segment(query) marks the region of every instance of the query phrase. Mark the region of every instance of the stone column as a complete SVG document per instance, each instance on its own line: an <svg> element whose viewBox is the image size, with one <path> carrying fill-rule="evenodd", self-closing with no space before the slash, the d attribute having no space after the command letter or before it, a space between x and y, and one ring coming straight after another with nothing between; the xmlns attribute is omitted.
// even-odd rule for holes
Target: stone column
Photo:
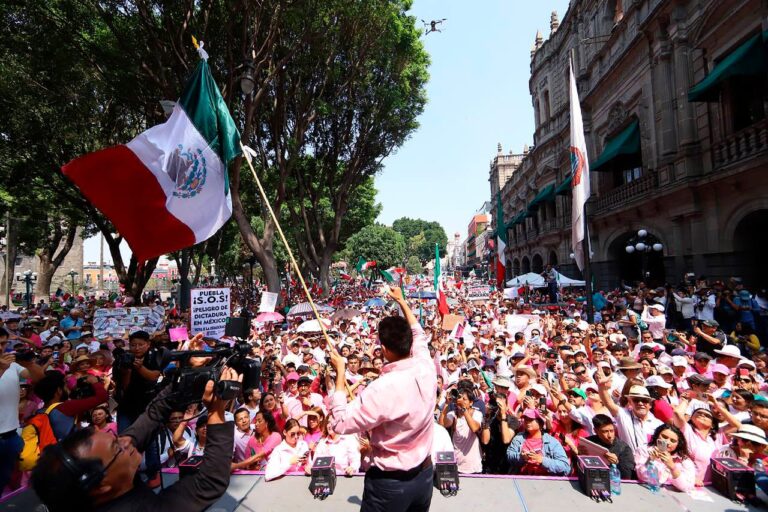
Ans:
<svg viewBox="0 0 768 512"><path fill-rule="evenodd" d="M671 61L672 54L666 26L659 24L656 28L654 36L655 40L652 42L654 87L653 98L660 128L659 133L659 153L662 158L675 153L677 149L675 100L674 93L674 79Z"/></svg>
<svg viewBox="0 0 768 512"><path fill-rule="evenodd" d="M685 6L679 5L673 9L673 23L670 27L669 34L673 46L675 92L675 100L677 104L679 139L681 146L696 144L697 140L694 109L692 103L688 101L687 94L692 85L692 55L688 37L687 14Z"/></svg>

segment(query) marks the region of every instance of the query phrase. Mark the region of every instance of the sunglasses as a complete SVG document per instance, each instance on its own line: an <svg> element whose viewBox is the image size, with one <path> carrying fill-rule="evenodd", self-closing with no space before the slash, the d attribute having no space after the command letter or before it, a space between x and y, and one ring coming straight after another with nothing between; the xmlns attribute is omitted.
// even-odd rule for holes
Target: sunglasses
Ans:
<svg viewBox="0 0 768 512"><path fill-rule="evenodd" d="M299 432L290 432L286 433L286 438L295 438L299 436Z"/></svg>
<svg viewBox="0 0 768 512"><path fill-rule="evenodd" d="M651 403L651 401L650 399L642 398L636 398L632 397L631 400L633 403L638 404L642 404L647 405Z"/></svg>

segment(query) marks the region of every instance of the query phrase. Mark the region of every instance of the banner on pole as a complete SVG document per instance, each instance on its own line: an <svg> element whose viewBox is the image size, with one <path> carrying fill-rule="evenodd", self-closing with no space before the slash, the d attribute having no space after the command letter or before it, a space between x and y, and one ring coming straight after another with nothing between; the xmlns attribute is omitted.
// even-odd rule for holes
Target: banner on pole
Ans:
<svg viewBox="0 0 768 512"><path fill-rule="evenodd" d="M473 284L467 287L467 300L472 301L481 301L488 300L490 295L490 285L484 284Z"/></svg>
<svg viewBox="0 0 768 512"><path fill-rule="evenodd" d="M278 298L278 294L273 292L264 291L262 293L261 300L259 308L259 312L274 312L277 304Z"/></svg>
<svg viewBox="0 0 768 512"><path fill-rule="evenodd" d="M159 305L152 308L148 307L113 308L99 308L94 312L93 325L94 338L101 340L109 337L120 338L135 331L142 330L151 334L163 328L165 311L163 307Z"/></svg>
<svg viewBox="0 0 768 512"><path fill-rule="evenodd" d="M224 336L227 318L231 316L230 299L230 288L200 288L191 290L191 303L190 315L191 331L193 334L202 333L208 337L219 338Z"/></svg>

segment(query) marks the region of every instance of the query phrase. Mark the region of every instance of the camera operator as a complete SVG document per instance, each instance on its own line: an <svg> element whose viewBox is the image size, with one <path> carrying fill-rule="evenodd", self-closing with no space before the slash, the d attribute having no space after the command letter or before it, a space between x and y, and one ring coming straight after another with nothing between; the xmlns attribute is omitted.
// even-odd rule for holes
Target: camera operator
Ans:
<svg viewBox="0 0 768 512"><path fill-rule="evenodd" d="M484 450L483 471L487 474L508 474L511 470L506 454L508 447L514 436L515 431L519 426L519 422L515 416L508 414L507 403L509 391L512 384L508 378L499 376L493 380L494 392L490 393L487 411L484 417L480 432L480 440Z"/></svg>
<svg viewBox="0 0 768 512"><path fill-rule="evenodd" d="M162 348L152 348L150 341L150 335L145 331L138 330L129 336L129 351L116 355L113 374L116 381L118 406L117 411L118 429L121 433L143 413L151 399L158 379L169 362L167 351Z"/></svg>
<svg viewBox="0 0 768 512"><path fill-rule="evenodd" d="M226 401L214 396L214 381L208 381L202 399L208 410L206 450L199 470L156 494L136 478L141 459L141 450L152 443L152 436L159 429L174 407L169 395L170 389L164 390L148 407L146 412L119 437L105 432L96 432L90 428L78 431L58 444L45 449L32 475L32 487L51 512L63 512L159 510L203 510L218 500L225 492L229 482L234 430L233 422L225 422L224 416ZM225 367L220 380L238 380L234 370Z"/></svg>

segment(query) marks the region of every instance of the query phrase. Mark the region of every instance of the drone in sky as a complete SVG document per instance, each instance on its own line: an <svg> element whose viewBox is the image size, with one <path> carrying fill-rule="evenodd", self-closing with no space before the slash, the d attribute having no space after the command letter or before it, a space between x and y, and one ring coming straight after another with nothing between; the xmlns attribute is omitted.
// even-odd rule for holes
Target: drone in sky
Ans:
<svg viewBox="0 0 768 512"><path fill-rule="evenodd" d="M439 20L432 20L429 22L424 21L426 20L421 20L425 28L425 36L433 32L443 32L437 27L447 20L444 18Z"/></svg>

